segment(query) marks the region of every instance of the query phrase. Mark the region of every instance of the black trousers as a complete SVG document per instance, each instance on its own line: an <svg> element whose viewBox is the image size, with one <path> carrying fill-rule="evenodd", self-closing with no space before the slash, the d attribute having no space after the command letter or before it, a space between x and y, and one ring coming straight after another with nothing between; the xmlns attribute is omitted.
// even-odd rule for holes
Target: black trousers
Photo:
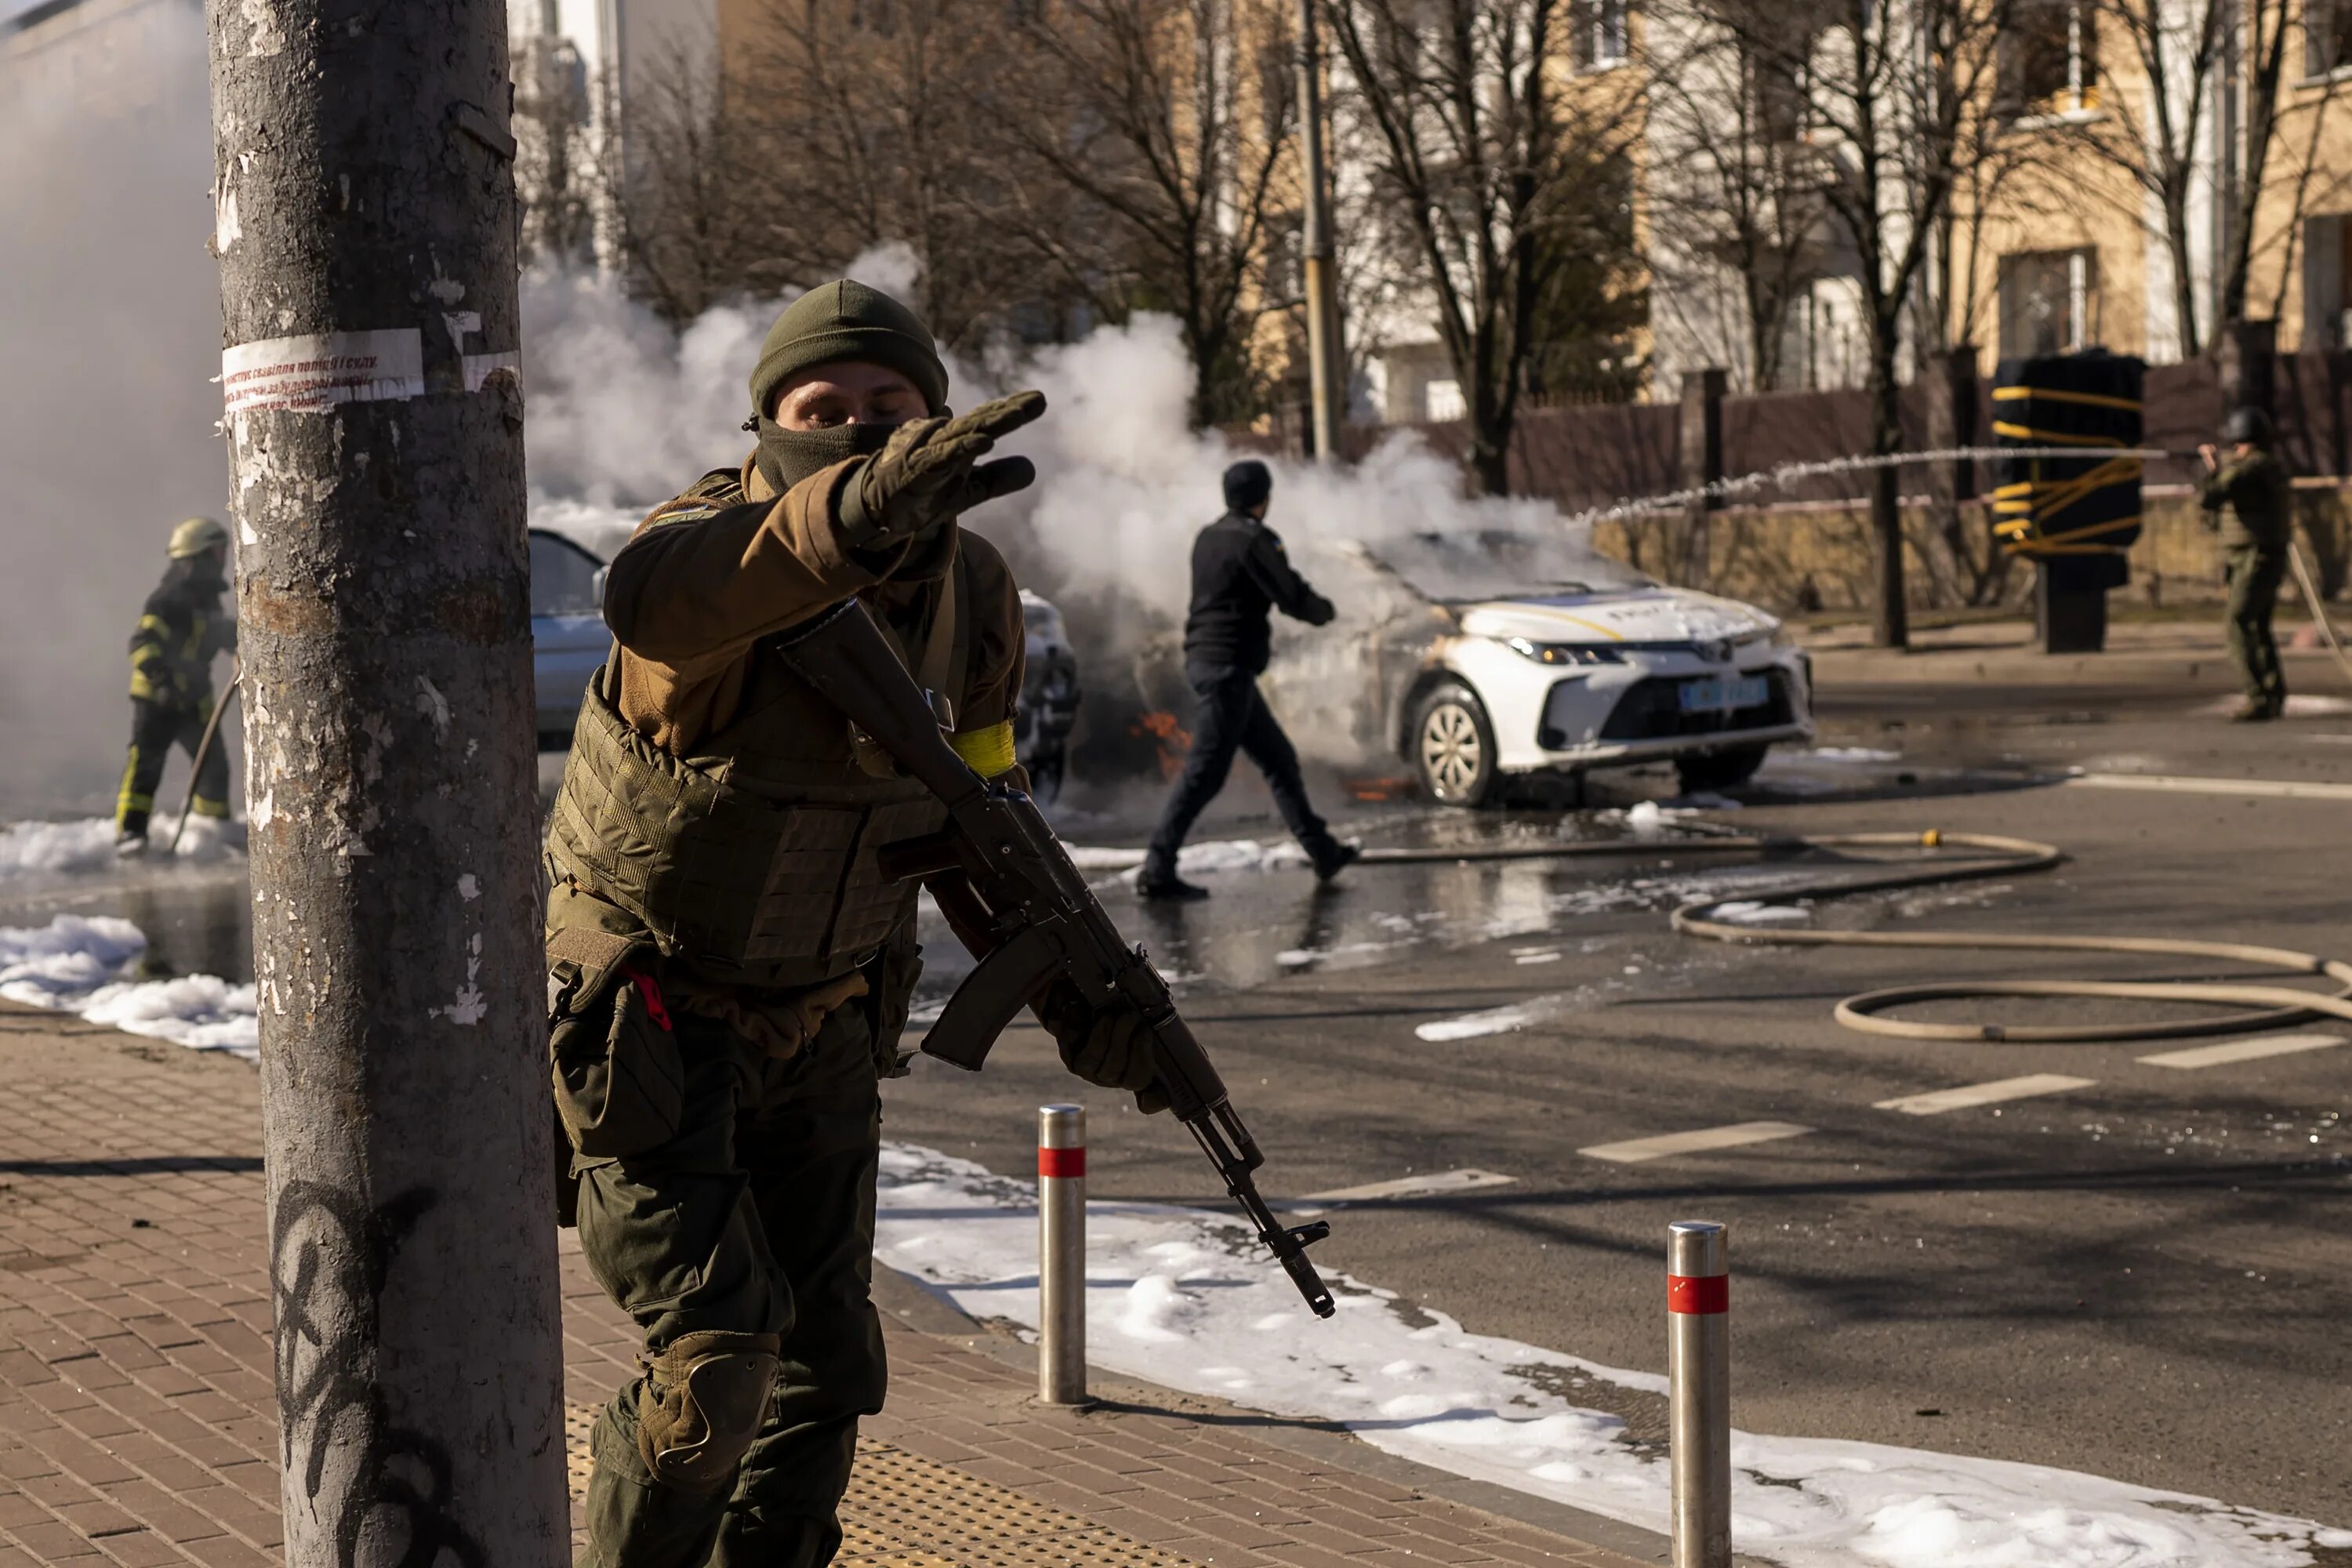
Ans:
<svg viewBox="0 0 2352 1568"><path fill-rule="evenodd" d="M1140 875L1144 881L1163 880L1175 875L1178 854L1192 825L1226 782L1236 752L1246 753L1265 778L1286 826L1318 862L1336 845L1326 824L1308 802L1296 750L1261 697L1253 673L1226 667L1188 667L1187 679L1201 701L1185 769L1163 811Z"/></svg>
<svg viewBox="0 0 2352 1568"><path fill-rule="evenodd" d="M169 752L175 742L194 757L215 700L208 693L197 704L186 707L168 706L134 697L132 735L118 798L118 831L145 833ZM191 813L226 819L231 814L227 797L229 769L225 738L217 736L194 780Z"/></svg>

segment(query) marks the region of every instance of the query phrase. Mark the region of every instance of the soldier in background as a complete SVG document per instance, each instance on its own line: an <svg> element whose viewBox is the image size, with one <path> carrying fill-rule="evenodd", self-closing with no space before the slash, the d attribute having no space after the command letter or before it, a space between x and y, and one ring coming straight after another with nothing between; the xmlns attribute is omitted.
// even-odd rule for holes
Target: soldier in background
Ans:
<svg viewBox="0 0 2352 1568"><path fill-rule="evenodd" d="M2229 415L2222 435L2232 449L2225 464L2211 443L2199 447L2208 475L2200 499L2210 528L2220 528L2226 563L2228 644L2244 685L2246 702L2231 716L2234 721L2268 721L2283 715L2287 693L2272 626L2280 584L2286 568L2293 519L2291 479L2284 464L2273 454L2272 422L2259 407L2241 406Z"/></svg>
<svg viewBox="0 0 2352 1568"><path fill-rule="evenodd" d="M155 795L170 750L175 742L194 755L214 708L211 668L217 655L235 649L235 622L220 606L227 586L228 534L220 521L193 517L177 525L168 542L169 563L160 585L149 597L130 640L132 734L118 797L116 853L126 858L145 854ZM195 777L190 810L195 815L224 820L229 816L226 749L217 744L208 751Z"/></svg>

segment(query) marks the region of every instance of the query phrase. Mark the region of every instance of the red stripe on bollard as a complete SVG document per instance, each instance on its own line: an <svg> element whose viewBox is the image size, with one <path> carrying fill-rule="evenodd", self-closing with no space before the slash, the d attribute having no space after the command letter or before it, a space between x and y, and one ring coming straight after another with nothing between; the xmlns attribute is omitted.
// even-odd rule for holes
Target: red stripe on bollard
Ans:
<svg viewBox="0 0 2352 1568"><path fill-rule="evenodd" d="M1041 1146L1038 1150L1038 1173L1041 1177L1056 1178L1082 1177L1086 1175L1086 1151L1084 1147L1050 1148Z"/></svg>
<svg viewBox="0 0 2352 1568"><path fill-rule="evenodd" d="M1728 1275L1705 1276L1682 1276L1668 1274L1668 1311L1678 1314L1717 1314L1728 1312Z"/></svg>

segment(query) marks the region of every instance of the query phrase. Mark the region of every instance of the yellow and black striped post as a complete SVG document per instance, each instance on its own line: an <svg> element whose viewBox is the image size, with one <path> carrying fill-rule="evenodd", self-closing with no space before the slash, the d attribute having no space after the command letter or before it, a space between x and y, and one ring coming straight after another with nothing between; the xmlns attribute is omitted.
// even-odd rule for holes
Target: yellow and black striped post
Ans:
<svg viewBox="0 0 2352 1568"><path fill-rule="evenodd" d="M1997 460L1992 503L1996 546L2036 563L2038 618L2046 652L2097 651L2104 646L2106 593L2128 581L2127 551L2141 532L2143 462L2134 452L2142 440L2144 363L2136 358L2092 351L2004 362L1992 394L1992 434L2003 447L2081 448L2082 457L2032 456Z"/></svg>

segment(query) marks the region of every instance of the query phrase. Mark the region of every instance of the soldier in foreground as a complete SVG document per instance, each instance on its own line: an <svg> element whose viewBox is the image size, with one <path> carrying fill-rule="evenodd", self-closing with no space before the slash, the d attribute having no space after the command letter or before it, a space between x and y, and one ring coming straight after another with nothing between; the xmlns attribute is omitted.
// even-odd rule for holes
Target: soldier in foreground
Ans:
<svg viewBox="0 0 2352 1568"><path fill-rule="evenodd" d="M1178 855L1193 823L1225 784L1236 752L1245 752L1262 772L1286 826L1307 851L1318 879L1327 881L1359 857L1359 850L1337 840L1308 801L1296 751L1256 687L1270 655L1270 614L1274 607L1313 626L1328 624L1335 610L1291 565L1278 536L1265 522L1272 490L1272 475L1265 463L1247 458L1231 466L1222 478L1226 513L1197 536L1192 557L1192 595L1183 636L1186 676L1201 704L1184 771L1164 808L1137 879L1137 892L1146 899L1198 900L1209 894L1178 876Z"/></svg>
<svg viewBox="0 0 2352 1568"><path fill-rule="evenodd" d="M223 612L221 601L227 589L228 532L219 521L192 517L176 526L168 543L169 563L159 587L148 597L130 641L132 732L118 798L116 854L128 858L145 854L155 794L171 750L176 742L194 758L215 703L210 670L217 656L235 647L235 621ZM190 810L195 815L221 820L230 816L226 747L209 748L194 782Z"/></svg>
<svg viewBox="0 0 2352 1568"><path fill-rule="evenodd" d="M769 639L853 595L863 601L931 702L957 752L982 775L1021 783L1012 742L1025 639L1016 587L1000 554L956 523L959 513L1032 482L1025 459L983 461L997 438L1042 414L1043 396L1026 392L947 419L948 375L920 320L888 296L845 281L818 287L779 317L751 378L756 450L656 510L609 567L605 615L617 647L589 689L548 837L551 1043L581 1246L603 1287L643 1328L645 1373L619 1390L594 1424L585 1563L601 1568L817 1568L835 1554L859 1415L880 1409L886 1376L879 1321L869 1300L881 1079L903 1071L898 1046L919 965L913 884L883 877L878 849L940 828L946 808L789 669ZM1137 1019L1068 999L1045 1010L1067 1065L1090 1082L1139 1091L1153 1079L1153 1058Z"/></svg>
<svg viewBox="0 0 2352 1568"><path fill-rule="evenodd" d="M2284 464L2272 452L2273 426L2260 408L2246 406L2233 410L2224 424L2223 438L2232 448L2225 465L2211 443L2198 448L2208 473L2200 500L2210 527L2220 528L2226 563L2228 644L2244 685L2246 702L2231 716L2237 721L2267 721L2284 714L2287 692L2272 626L2280 584L2286 569L2293 515L2291 479Z"/></svg>

